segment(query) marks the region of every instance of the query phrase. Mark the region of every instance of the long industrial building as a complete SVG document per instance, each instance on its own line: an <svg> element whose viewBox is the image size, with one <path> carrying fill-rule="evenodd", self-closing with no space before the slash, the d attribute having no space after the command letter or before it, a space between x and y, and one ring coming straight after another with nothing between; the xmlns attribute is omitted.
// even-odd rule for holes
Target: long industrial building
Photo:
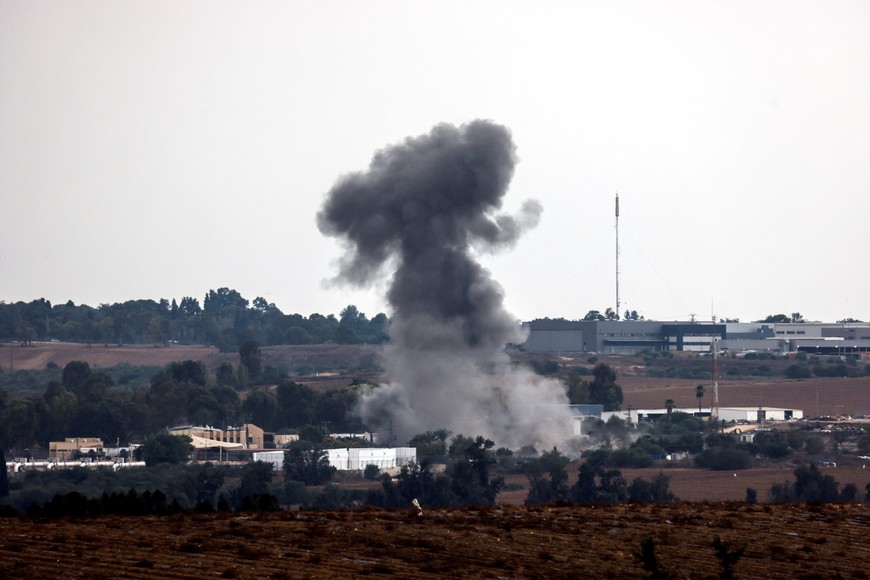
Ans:
<svg viewBox="0 0 870 580"><path fill-rule="evenodd" d="M642 350L710 352L715 338L720 351L744 352L753 351L780 354L803 352L818 354L866 356L870 351L870 323L738 323L635 321L598 320L584 321L570 321L562 319L545 319L523 323L528 332L528 338L519 348L528 352L574 352L612 354L636 354Z"/></svg>

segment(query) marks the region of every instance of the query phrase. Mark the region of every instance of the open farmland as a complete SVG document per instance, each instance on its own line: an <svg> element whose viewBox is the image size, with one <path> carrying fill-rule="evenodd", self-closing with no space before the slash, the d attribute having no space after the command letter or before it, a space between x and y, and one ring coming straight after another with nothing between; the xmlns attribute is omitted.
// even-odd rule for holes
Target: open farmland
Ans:
<svg viewBox="0 0 870 580"><path fill-rule="evenodd" d="M74 360L86 362L92 366L107 368L122 363L134 365L165 365L175 361L192 360L201 361L210 369L216 369L224 360L239 364L238 353L220 353L216 347L180 345L174 344L165 346L131 345L118 346L97 344L91 345L72 343L37 342L30 346L11 346L5 343L0 351L0 364L5 370L13 366L15 370L41 370L51 363L61 367ZM306 366L317 368L341 368L376 364L379 348L374 346L352 345L284 345L269 347L261 347L261 354L264 365L295 367Z"/></svg>
<svg viewBox="0 0 870 580"><path fill-rule="evenodd" d="M766 502L770 488L787 480L794 482L794 464L786 462L773 466L751 468L737 471L714 471L694 468L688 463L681 466L662 464L646 468L620 468L619 470L628 483L637 477L650 481L661 472L670 479L669 488L679 500L693 502L737 502L745 500L747 488L756 489L758 502ZM839 465L835 468L823 468L823 474L833 476L840 485L840 489L848 483L854 483L859 491L859 497L863 497L865 486L870 485L870 461L864 470L863 464L849 465ZM522 505L528 493L529 485L526 475L507 475L506 482L522 485L524 489L501 492L497 499L500 504ZM569 481L572 485L576 480L579 462L574 461L569 467Z"/></svg>
<svg viewBox="0 0 870 580"><path fill-rule="evenodd" d="M797 408L804 410L805 416L830 416L870 414L870 376L847 378L817 378L796 380L784 378L781 373L766 377L727 378L719 381L720 406L763 406ZM200 360L213 372L224 360L238 365L238 353L223 354L213 347L173 345L159 347L138 345L122 346L87 345L68 343L36 343L31 348L5 345L0 350L0 364L5 369L10 369L10 356L16 370L43 370L50 362L61 367L74 360L88 362L91 366L107 368L122 363L137 365L166 365L173 361ZM344 388L353 378L380 379L376 371L381 347L361 345L283 345L261 348L263 364L302 371L299 380L317 389ZM712 401L712 388L709 380L648 377L644 375L643 358L627 356L601 356L598 360L613 367L624 393L624 408L662 408L666 399L673 399L677 407L696 408L695 385L704 384L706 391L701 405L708 409ZM592 367L586 356L570 357L553 357L567 369L578 366ZM673 364L709 367L710 361L687 358ZM752 365L751 361L729 360L722 363L736 369ZM779 372L790 362L782 361L763 361ZM527 361L534 357L521 354L514 358L519 362Z"/></svg>
<svg viewBox="0 0 870 580"><path fill-rule="evenodd" d="M267 514L180 514L169 516L66 518L0 518L0 577L147 578L324 578L379 577L558 578L581 577L638 578L649 574L640 555L642 542L652 539L660 568L679 578L717 577L723 572L712 543L719 537L731 553L744 549L733 570L739 578L867 578L870 567L870 507L858 505L780 505L743 503L747 488L754 488L763 503L771 485L793 479L794 465L785 462L733 472L716 472L662 464L646 469L621 469L626 481L639 477L649 480L662 471L680 502L674 504L583 506L521 506L529 490L526 475L508 475L508 481L523 487L500 493L495 507L425 510L421 518L413 510L289 511ZM720 383L721 406L784 406L804 409L806 415L840 415L870 408L869 378L792 380L768 377L726 380ZM71 360L83 360L94 366L109 367L122 362L140 365L158 365L185 359L202 360L212 369L224 359L237 363L238 357L203 347L117 347L49 344L14 348L16 368L42 369L51 361L61 367ZM340 388L377 357L377 348L329 346L263 348L265 364L305 365L336 370L306 377L320 388ZM600 357L601 361L614 366L625 395L624 407L661 407L669 397L678 405L696 409L695 386L701 382L708 388L701 405L709 407L712 395L707 381L645 377L636 357ZM854 482L863 498L870 473L857 458L851 464L823 470L843 485ZM575 461L569 469L572 484L578 469Z"/></svg>
<svg viewBox="0 0 870 580"><path fill-rule="evenodd" d="M588 507L504 507L427 510L421 518L408 511L361 511L285 512L269 514L181 515L164 517L108 517L54 520L0 519L0 577L147 578L352 578L357 576L420 578L573 578L582 577L639 578L648 575L639 556L642 541L652 539L659 567L679 578L718 577L723 571L712 544L718 537L730 553L745 549L733 568L737 578L866 578L870 567L870 548L865 541L870 530L870 509L854 505L799 506L723 503L649 505L615 505Z"/></svg>

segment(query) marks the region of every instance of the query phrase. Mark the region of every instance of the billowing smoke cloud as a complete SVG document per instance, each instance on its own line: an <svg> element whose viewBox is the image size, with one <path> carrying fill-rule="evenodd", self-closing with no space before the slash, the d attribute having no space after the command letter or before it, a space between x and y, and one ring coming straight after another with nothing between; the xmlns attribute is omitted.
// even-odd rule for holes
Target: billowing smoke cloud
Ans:
<svg viewBox="0 0 870 580"><path fill-rule="evenodd" d="M384 352L388 382L363 399L361 409L364 419L391 419L400 439L429 430L444 428L471 436L483 433L504 446L534 445L551 447L571 426L565 410L558 406L567 403L562 384L543 379L512 365L503 350L507 343L524 341L520 328L503 307L503 291L473 256L475 251L509 248L527 228L536 226L541 209L537 202L526 202L517 217L499 212L517 161L511 135L505 127L484 121L475 121L462 126L437 125L429 134L412 138L376 153L367 171L346 175L331 189L317 219L322 233L341 238L348 246L337 278L358 285L370 284L392 271L387 298L392 308L391 342Z"/></svg>

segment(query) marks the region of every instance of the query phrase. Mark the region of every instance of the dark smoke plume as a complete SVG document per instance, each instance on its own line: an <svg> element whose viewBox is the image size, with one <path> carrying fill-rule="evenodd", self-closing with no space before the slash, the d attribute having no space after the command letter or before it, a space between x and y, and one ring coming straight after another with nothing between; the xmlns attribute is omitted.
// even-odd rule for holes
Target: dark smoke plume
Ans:
<svg viewBox="0 0 870 580"><path fill-rule="evenodd" d="M429 133L376 152L368 170L343 177L329 192L317 220L322 233L340 238L347 244L338 279L362 286L377 281L389 268L392 272L387 298L392 308L391 341L384 354L389 381L363 399L361 411L365 419L392 419L402 437L441 427L467 434L486 434L501 444L552 444L554 421L562 432L571 428L564 411L555 406L566 403L563 386L511 367L503 349L508 342L523 342L520 328L504 309L502 289L473 257L474 251L491 251L511 246L526 229L536 225L541 209L537 202L526 202L519 217L499 213L517 160L510 132L503 126L480 120L462 126L438 125Z"/></svg>

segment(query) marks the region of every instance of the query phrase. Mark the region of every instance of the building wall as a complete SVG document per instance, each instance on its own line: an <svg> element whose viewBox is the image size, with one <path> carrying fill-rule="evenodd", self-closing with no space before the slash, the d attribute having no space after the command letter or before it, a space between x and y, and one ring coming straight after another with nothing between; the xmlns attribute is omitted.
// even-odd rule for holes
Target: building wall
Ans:
<svg viewBox="0 0 870 580"><path fill-rule="evenodd" d="M528 339L520 346L524 351L537 353L556 352L595 352L605 354L635 354L643 350L664 350L710 352L714 333L721 341L720 350L754 350L786 353L801 350L824 353L840 351L844 354L858 354L870 351L870 324L802 323L734 323L684 322L663 323L652 321L587 321L539 320L524 324L528 332Z"/></svg>
<svg viewBox="0 0 870 580"><path fill-rule="evenodd" d="M295 434L277 434L273 436L276 447L283 447L294 442L299 440L299 435Z"/></svg>
<svg viewBox="0 0 870 580"><path fill-rule="evenodd" d="M245 424L237 428L230 428L225 430L207 426L191 426L175 427L169 430L169 434L195 436L215 441L230 443L235 443L243 445L245 449L263 449L265 445L266 434L264 430L253 424Z"/></svg>
<svg viewBox="0 0 870 580"><path fill-rule="evenodd" d="M784 353L788 352L789 341L774 339L735 339L729 338L719 342L719 348L720 352L729 351L752 351L778 353Z"/></svg>
<svg viewBox="0 0 870 580"><path fill-rule="evenodd" d="M543 320L541 321L533 321L524 325L529 334L522 348L528 352L584 352L588 350L584 342L582 322L569 321Z"/></svg>
<svg viewBox="0 0 870 580"><path fill-rule="evenodd" d="M661 350L663 346L660 322L648 321L580 321L544 320L527 323L528 337L522 348L528 352L597 352L607 354L634 354L642 350Z"/></svg>
<svg viewBox="0 0 870 580"><path fill-rule="evenodd" d="M253 461L261 461L267 463L272 463L274 472L283 470L284 464L284 451L264 451L262 452L256 452L252 454Z"/></svg>
<svg viewBox="0 0 870 580"><path fill-rule="evenodd" d="M49 442L49 457L53 459L70 459L74 451L80 451L86 449L103 448L104 444L100 438L88 437L83 437L79 438L67 438L61 442Z"/></svg>
<svg viewBox="0 0 870 580"><path fill-rule="evenodd" d="M723 421L742 421L749 422L770 421L783 421L793 419L799 419L803 418L803 411L799 409L794 409L763 407L760 409L757 407L724 407L719 409L719 418Z"/></svg>
<svg viewBox="0 0 870 580"><path fill-rule="evenodd" d="M416 448L410 447L402 447L400 448L357 448L327 449L328 460L331 466L339 470L354 470L363 471L368 464L375 465L381 469L392 468L416 462Z"/></svg>

